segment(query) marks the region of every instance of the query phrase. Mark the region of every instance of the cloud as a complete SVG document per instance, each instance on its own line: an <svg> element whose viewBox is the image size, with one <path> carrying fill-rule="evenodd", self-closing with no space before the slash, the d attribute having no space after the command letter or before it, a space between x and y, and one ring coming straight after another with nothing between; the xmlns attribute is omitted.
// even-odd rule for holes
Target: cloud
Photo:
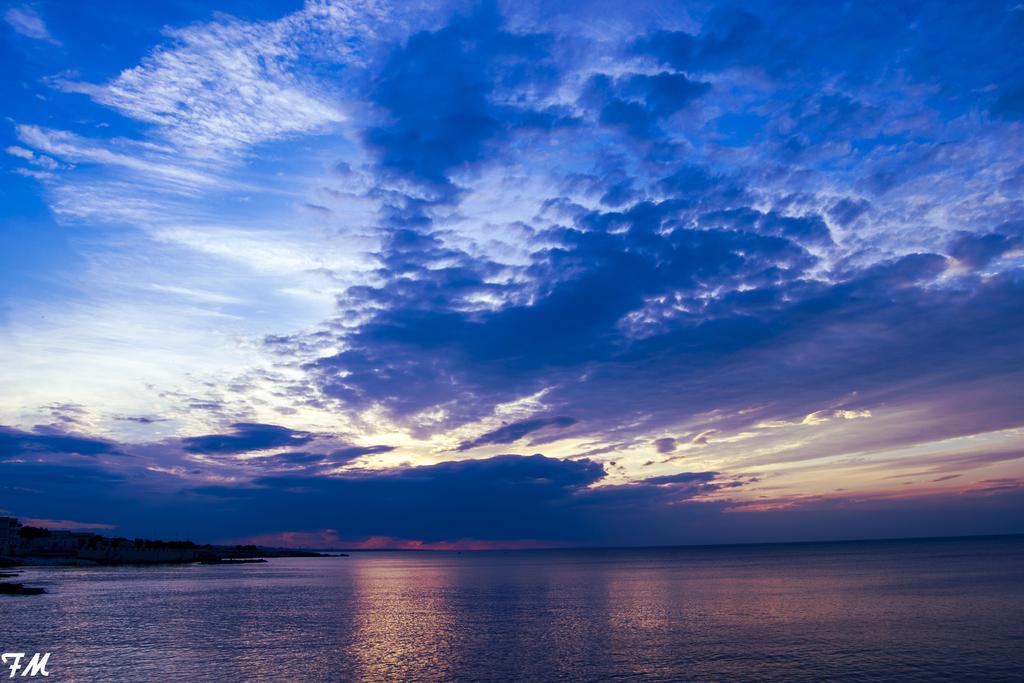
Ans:
<svg viewBox="0 0 1024 683"><path fill-rule="evenodd" d="M137 416L130 416L126 415L124 416L117 416L115 419L147 425L165 421L168 419L164 418L143 415Z"/></svg>
<svg viewBox="0 0 1024 683"><path fill-rule="evenodd" d="M419 291L408 276L410 265L443 257L450 263L459 255L421 237L414 248L403 247L402 276L375 289L360 288L358 294L376 302L374 315L346 338L347 349L336 355L320 357L309 368L326 394L358 406L378 401L400 412L423 410L442 401L461 413L454 419L479 417L490 406L468 396L487 396L492 404L530 394L558 382L559 372L606 361L629 352L634 332L627 321L645 307L645 302L672 291L681 297L700 297L700 290L743 285L774 291L790 278L798 289L800 274L815 261L798 245L786 239L747 232L706 229L663 231L689 209L684 203L673 201L640 204L624 212L593 212L580 215L578 229L554 229L547 236L556 247L535 252L528 305L511 296L509 304L490 310L462 310L460 294L485 290L488 265L467 259L466 268L423 269L421 282L436 285ZM647 336L657 330L645 331L646 315L636 319L636 335ZM446 283L442 278L457 276L458 287ZM672 326L670 317L661 322Z"/></svg>
<svg viewBox="0 0 1024 683"><path fill-rule="evenodd" d="M199 483L143 464L144 458L120 459L128 468L116 474L95 459L79 459L72 464L10 460L0 463L0 487L8 510L25 518L71 519L66 512L89 505L98 524L115 527L123 534L171 537L178 528L193 528L192 538L201 542L252 537L293 539L290 545L343 545L312 541L316 538L344 539L344 545L374 547L540 547L552 545L660 544L854 538L935 533L935 514L943 521L942 532L975 533L982 529L1010 532L1021 529L1019 480L987 481L967 490L848 495L759 498L752 502L728 498L756 481L707 471L676 472L622 484L610 483L603 465L586 459L562 460L540 456L501 455L489 458L375 470L352 469L340 474L312 476L304 472L272 474L245 483ZM984 454L935 458L935 472L943 472L965 458L977 462ZM283 455L301 463L313 460L296 453ZM1021 455L993 454L996 462Z"/></svg>
<svg viewBox="0 0 1024 683"><path fill-rule="evenodd" d="M237 423L232 426L232 434L215 434L182 438L183 450L193 453L232 454L277 448L301 446L312 440L313 436L305 432L299 432L280 426L255 423Z"/></svg>
<svg viewBox="0 0 1024 683"><path fill-rule="evenodd" d="M65 91L85 94L133 119L155 125L162 135L193 157L217 157L262 142L298 134L324 131L346 119L341 103L328 87L320 86L310 71L319 62L357 61L362 46L376 35L370 23L381 18L381 10L376 3L310 3L302 10L273 22L246 22L223 15L213 21L169 30L170 44L156 47L135 67L124 70L114 81L100 85L63 79L59 84Z"/></svg>
<svg viewBox="0 0 1024 683"><path fill-rule="evenodd" d="M10 7L4 14L4 20L13 30L22 35L33 39L47 42L56 45L61 43L51 36L43 19L35 10L28 6Z"/></svg>
<svg viewBox="0 0 1024 683"><path fill-rule="evenodd" d="M32 151L19 146L8 146L5 151L9 154L22 159L30 163L44 168L48 170L56 170L59 166L56 161L51 158L44 155L35 155Z"/></svg>
<svg viewBox="0 0 1024 683"><path fill-rule="evenodd" d="M299 491L308 519L314 516L346 538L357 539L381 535L430 543L463 538L486 539L499 542L521 539L569 541L594 533L604 518L620 514L631 520L647 511L689 500L703 491L702 487L715 480L715 473L696 473L650 484L588 488L605 477L603 466L588 460L559 460L542 456L501 455L490 458L369 472L356 472L334 477L268 477L255 481L255 488L207 487L200 490L203 495L224 498L254 511L253 527L285 531L300 520L286 511L299 499L288 491Z"/></svg>
<svg viewBox="0 0 1024 683"><path fill-rule="evenodd" d="M813 214L800 216L784 216L775 211L764 213L746 207L742 208L713 212L704 215L703 220L707 225L720 225L734 229L747 230L763 234L783 237L804 244L830 244L832 241L829 228L821 216ZM683 189L676 186L672 189Z"/></svg>
<svg viewBox="0 0 1024 683"><path fill-rule="evenodd" d="M112 149L110 143L89 140L69 132L42 128L37 126L21 124L17 128L18 138L26 144L68 161L100 164L126 169L163 182L165 186L174 189L189 191L199 187L216 185L221 182L213 175L178 163L170 153L153 153L140 145L127 144L127 149L122 150Z"/></svg>
<svg viewBox="0 0 1024 683"><path fill-rule="evenodd" d="M527 419L507 424L501 427L486 433L472 440L463 442L458 446L457 450L462 451L469 450L483 445L494 444L505 444L512 443L529 434L548 427L566 428L576 423L576 420L570 417L560 416L561 417Z"/></svg>
<svg viewBox="0 0 1024 683"><path fill-rule="evenodd" d="M599 121L605 125L622 128L638 138L656 138L664 135L658 123L680 111L711 90L711 83L690 80L684 73L661 72L653 75L635 73L613 79L605 74L597 74L590 78L580 98L581 103L597 110Z"/></svg>
<svg viewBox="0 0 1024 683"><path fill-rule="evenodd" d="M379 454L394 451L396 447L385 445L377 445L373 446L351 446L330 452L330 457L333 462L337 464L343 464L367 455Z"/></svg>
<svg viewBox="0 0 1024 683"><path fill-rule="evenodd" d="M823 243L829 233L818 217L792 218L750 210L694 215L706 227L665 229L690 209L667 201L627 212L588 212L576 218L580 228L553 230L549 239L559 247L535 252L528 306L509 296L509 303L485 310L463 310L457 288L416 290L407 277L370 291L377 305L369 319L346 335L346 350L314 360L307 368L324 393L351 406L385 405L399 418L441 407L446 413L440 429L483 418L498 404L542 391L549 410L581 416L581 434L611 423L635 425L636 434L694 420L711 409L738 416L732 427L772 420L797 423L827 404L841 411L865 411L876 401L930 404L935 391L963 391L974 382L991 382L994 392L986 427L1005 428L1016 423L1002 407L1012 401L1001 368L1018 361L1018 340L1024 323L1011 304L1020 294L1015 276L996 277L961 288L936 285L949 264L943 255L918 254L832 274L832 283L808 277L816 261L795 240ZM483 277L471 269L459 269L460 287L483 287ZM982 428L965 420L946 420L947 428ZM403 251L405 262L428 252ZM424 278L442 278L442 271L425 271ZM466 450L487 441L464 441ZM517 426L499 434L515 436Z"/></svg>
<svg viewBox="0 0 1024 683"><path fill-rule="evenodd" d="M31 432L0 426L0 457L11 458L37 457L52 454L66 454L93 457L104 454L117 454L118 450L115 444L105 440L62 432L51 428L39 427Z"/></svg>
<svg viewBox="0 0 1024 683"><path fill-rule="evenodd" d="M771 43L763 38L764 24L761 18L745 10L727 7L717 7L709 14L699 36L680 31L657 31L637 39L632 46L636 53L652 56L660 63L682 70L717 70L743 63L765 49Z"/></svg>
<svg viewBox="0 0 1024 683"><path fill-rule="evenodd" d="M870 208L870 202L863 199L853 199L844 197L829 207L828 212L830 218L843 226L849 226Z"/></svg>
<svg viewBox="0 0 1024 683"><path fill-rule="evenodd" d="M700 483L705 484L714 479L717 473L709 472L687 472L677 474L653 477L643 480L643 484L656 485L666 485L685 484Z"/></svg>
<svg viewBox="0 0 1024 683"><path fill-rule="evenodd" d="M123 447L131 454L161 468L170 466L190 480L201 481L206 477L217 478L227 476L238 482L248 481L278 473L301 474L305 476L323 476L367 456L389 453L395 450L394 446L384 444L356 445L346 438L333 433L301 431L279 425L262 423L234 423L228 431L195 436L166 438L158 442L138 444Z"/></svg>
<svg viewBox="0 0 1024 683"><path fill-rule="evenodd" d="M488 144L504 137L510 131L519 127L544 129L565 124L559 114L506 103L501 96L527 83L531 89L544 89L551 69L547 65L550 36L534 33L515 34L503 29L501 17L491 3L484 3L467 16L453 18L443 30L418 32L392 53L375 79L370 95L372 102L386 114L385 120L365 131L365 139L378 158L382 173L414 180L442 198L449 198L454 189L448 174L454 169L484 160Z"/></svg>
<svg viewBox="0 0 1024 683"><path fill-rule="evenodd" d="M674 452L676 450L677 440L671 437L664 437L655 440L654 444L657 452L662 454Z"/></svg>
<svg viewBox="0 0 1024 683"><path fill-rule="evenodd" d="M965 232L959 234L950 245L949 250L950 255L969 267L976 269L986 267L994 260L1024 243L1024 221L1014 224L1006 224L1002 226L1007 232L994 232L982 235Z"/></svg>

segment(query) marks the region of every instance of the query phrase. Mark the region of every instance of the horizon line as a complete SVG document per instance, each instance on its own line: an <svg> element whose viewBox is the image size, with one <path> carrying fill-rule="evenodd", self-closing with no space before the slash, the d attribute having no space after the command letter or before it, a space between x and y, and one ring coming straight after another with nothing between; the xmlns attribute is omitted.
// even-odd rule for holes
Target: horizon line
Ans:
<svg viewBox="0 0 1024 683"><path fill-rule="evenodd" d="M1011 533L894 537L859 538L849 539L827 539L788 541L740 542L651 545L613 545L547 546L512 548L466 548L460 549L424 547L416 548L394 548L312 547L277 548L267 546L261 546L270 549L286 549L316 552L360 552L367 553L390 552L473 553L496 553L571 551L699 549L714 548L776 546L871 543L931 541L974 540L1009 538L1024 538L1024 531Z"/></svg>

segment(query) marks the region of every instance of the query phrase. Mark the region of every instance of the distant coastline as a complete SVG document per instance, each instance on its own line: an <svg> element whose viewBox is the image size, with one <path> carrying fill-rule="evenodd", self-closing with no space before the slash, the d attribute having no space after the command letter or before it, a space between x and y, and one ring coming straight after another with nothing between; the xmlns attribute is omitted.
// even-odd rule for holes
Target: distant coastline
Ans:
<svg viewBox="0 0 1024 683"><path fill-rule="evenodd" d="M323 552L263 547L254 545L202 545L186 540L167 541L138 538L110 537L90 532L56 530L21 524L17 518L0 516L0 566L59 565L89 566L94 565L171 564L205 563L213 564L278 557L327 557Z"/></svg>

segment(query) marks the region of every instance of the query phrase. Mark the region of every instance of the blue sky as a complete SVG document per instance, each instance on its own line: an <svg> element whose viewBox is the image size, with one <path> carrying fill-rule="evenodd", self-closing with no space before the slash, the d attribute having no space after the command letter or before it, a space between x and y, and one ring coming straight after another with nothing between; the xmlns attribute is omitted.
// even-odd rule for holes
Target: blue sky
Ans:
<svg viewBox="0 0 1024 683"><path fill-rule="evenodd" d="M951 3L397 3L285 3L11 3L3 4L0 249L0 473L0 509L22 517L141 534L304 543L445 546L715 542L1023 531L1024 385L1024 135L1024 7L1015 2Z"/></svg>

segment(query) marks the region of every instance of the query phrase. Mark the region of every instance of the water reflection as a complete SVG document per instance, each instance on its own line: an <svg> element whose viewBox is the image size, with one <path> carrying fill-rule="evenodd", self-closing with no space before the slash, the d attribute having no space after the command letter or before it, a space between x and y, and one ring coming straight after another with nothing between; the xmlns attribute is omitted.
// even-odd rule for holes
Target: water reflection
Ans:
<svg viewBox="0 0 1024 683"><path fill-rule="evenodd" d="M358 678L379 680L451 678L452 649L455 645L454 609L450 601L454 588L455 573L445 566L428 562L419 562L414 558L400 558L380 555L351 563L352 592L350 605L353 613L353 631L346 655L357 663L356 672Z"/></svg>
<svg viewBox="0 0 1024 683"><path fill-rule="evenodd" d="M338 559L281 559L262 565L27 570L33 583L47 585L49 595L0 601L0 642L9 649L50 652L55 680L243 679L248 680L504 680L637 678L672 681L680 678L816 680L821 679L966 677L1010 680L1024 670L1020 645L1024 638L1019 609L1024 602L1024 540L1000 540L667 551L465 553L365 553Z"/></svg>

